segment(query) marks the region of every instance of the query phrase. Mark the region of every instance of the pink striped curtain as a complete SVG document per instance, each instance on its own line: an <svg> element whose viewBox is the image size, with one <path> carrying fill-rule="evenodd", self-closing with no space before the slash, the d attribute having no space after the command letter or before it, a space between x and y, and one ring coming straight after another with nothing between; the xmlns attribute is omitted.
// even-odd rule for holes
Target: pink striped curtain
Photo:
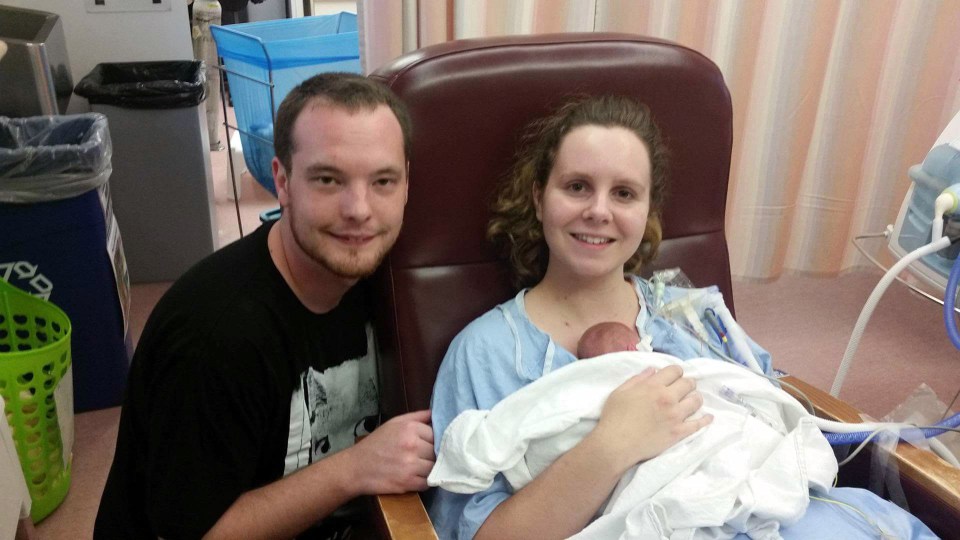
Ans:
<svg viewBox="0 0 960 540"><path fill-rule="evenodd" d="M719 65L731 90L734 112L734 144L727 222L734 276L769 281L786 271L829 276L867 263L850 243L857 234L881 231L894 220L910 183L906 169L922 160L946 123L960 110L960 2L921 0L360 0L361 53L367 73L407 51L452 39L513 34L604 31L628 32L668 39L700 51Z"/></svg>

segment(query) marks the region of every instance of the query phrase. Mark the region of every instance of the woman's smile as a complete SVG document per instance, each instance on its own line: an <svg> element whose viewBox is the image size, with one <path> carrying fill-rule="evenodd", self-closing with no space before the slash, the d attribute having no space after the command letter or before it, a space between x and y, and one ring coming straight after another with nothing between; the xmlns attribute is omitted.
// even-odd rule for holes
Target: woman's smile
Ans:
<svg viewBox="0 0 960 540"><path fill-rule="evenodd" d="M614 242L612 238L600 236L587 235L585 234L571 233L571 237L580 242L592 247L603 247Z"/></svg>

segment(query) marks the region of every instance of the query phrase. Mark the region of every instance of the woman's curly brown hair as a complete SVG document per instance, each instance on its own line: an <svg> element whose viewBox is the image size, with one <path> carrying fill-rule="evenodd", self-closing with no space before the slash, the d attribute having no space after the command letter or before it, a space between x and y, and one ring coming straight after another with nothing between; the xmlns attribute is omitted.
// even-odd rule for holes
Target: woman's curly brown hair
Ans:
<svg viewBox="0 0 960 540"><path fill-rule="evenodd" d="M620 127L630 130L643 142L649 154L651 167L650 209L642 242L636 253L624 264L624 271L633 273L639 270L642 265L654 259L662 238L661 213L666 196L668 169L668 153L661 134L648 107L629 98L620 96L580 97L565 104L549 116L533 122L525 129L512 170L499 187L487 231L487 238L508 254L515 285L520 288L535 285L545 274L550 252L544 238L542 226L537 218L534 202L535 192L542 194L556 158L557 152L564 137L577 127L591 125L607 127Z"/></svg>

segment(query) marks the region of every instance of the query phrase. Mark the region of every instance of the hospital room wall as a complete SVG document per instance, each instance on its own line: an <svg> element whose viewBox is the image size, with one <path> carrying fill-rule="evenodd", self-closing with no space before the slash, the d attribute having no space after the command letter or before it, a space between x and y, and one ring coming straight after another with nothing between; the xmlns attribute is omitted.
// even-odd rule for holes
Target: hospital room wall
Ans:
<svg viewBox="0 0 960 540"><path fill-rule="evenodd" d="M170 6L170 11L159 11L87 13L88 0L0 0L0 4L55 13L60 16L67 45L72 77L75 85L100 62L116 62L193 59L193 52L187 10L187 0L166 0ZM71 99L67 113L87 112L88 108L86 100L75 95ZM146 0L115 0L119 3L127 5Z"/></svg>

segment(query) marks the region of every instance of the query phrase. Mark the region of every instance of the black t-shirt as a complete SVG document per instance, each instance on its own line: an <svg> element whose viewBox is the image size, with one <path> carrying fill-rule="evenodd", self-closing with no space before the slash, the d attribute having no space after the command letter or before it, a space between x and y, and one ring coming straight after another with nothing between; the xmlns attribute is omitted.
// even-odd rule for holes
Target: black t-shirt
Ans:
<svg viewBox="0 0 960 540"><path fill-rule="evenodd" d="M273 264L267 246L269 224L200 262L169 289L151 314L133 359L120 422L116 452L96 521L95 536L105 538L138 537L189 538L202 536L241 494L274 481L353 443L355 436L371 431L377 415L376 353L370 323L368 297L363 282L352 288L334 310L317 316L299 302Z"/></svg>

